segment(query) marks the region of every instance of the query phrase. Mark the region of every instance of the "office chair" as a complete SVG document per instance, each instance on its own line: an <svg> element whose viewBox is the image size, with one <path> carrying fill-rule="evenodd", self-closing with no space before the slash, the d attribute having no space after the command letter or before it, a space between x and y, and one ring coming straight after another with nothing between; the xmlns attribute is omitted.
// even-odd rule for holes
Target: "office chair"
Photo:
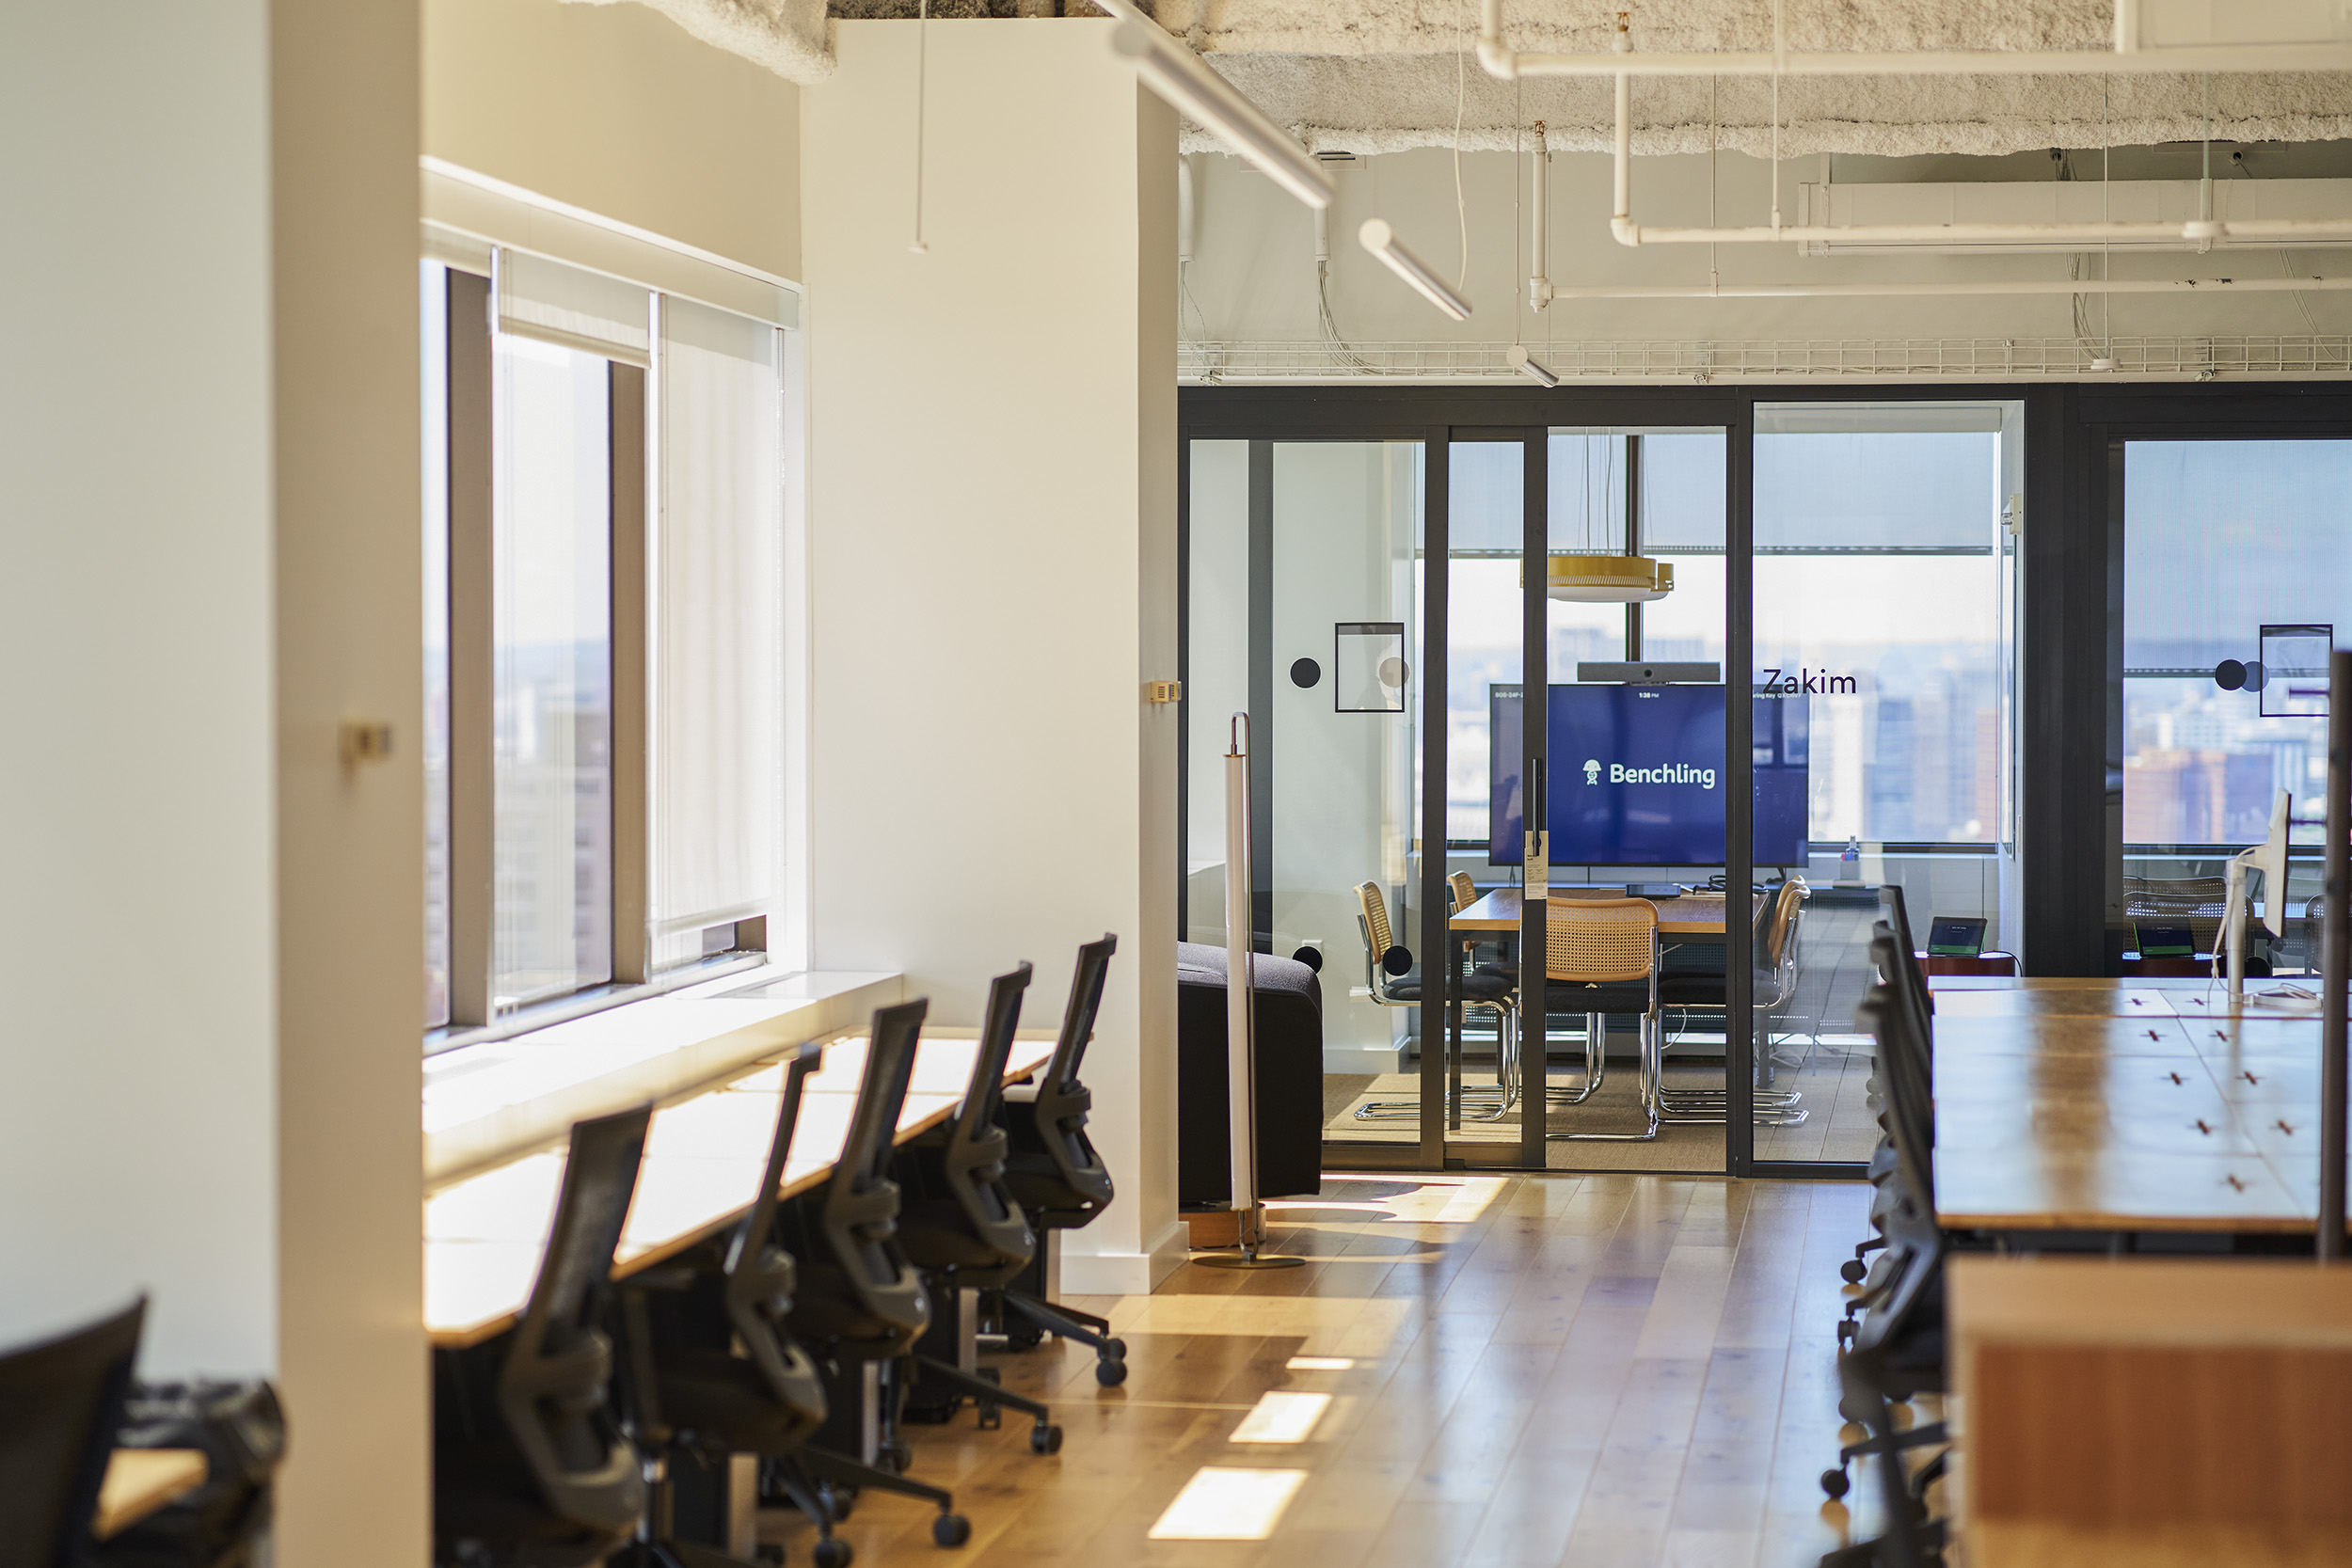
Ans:
<svg viewBox="0 0 2352 1568"><path fill-rule="evenodd" d="M557 1205L538 1275L519 1323L511 1333L469 1350L436 1353L435 1526L437 1561L466 1565L500 1562L558 1568L599 1562L632 1532L647 1503L639 1453L619 1429L609 1398L613 1345L601 1327L613 1256L634 1192L651 1109L638 1108L574 1124Z"/></svg>
<svg viewBox="0 0 2352 1568"><path fill-rule="evenodd" d="M99 1495L116 1441L142 1329L146 1301L143 1295L126 1309L87 1327L10 1352L0 1359L0 1559L29 1568L78 1568L89 1549Z"/></svg>
<svg viewBox="0 0 2352 1568"><path fill-rule="evenodd" d="M851 1370L876 1364L881 1386L879 1451L902 1472L912 1458L897 1429L903 1388L893 1366L906 1357L930 1323L929 1294L897 1238L900 1191L887 1175L928 1002L920 999L876 1011L850 1127L829 1182L781 1209L777 1224L798 1259L798 1287L785 1319L788 1331L845 1381ZM954 1512L951 1493L810 1442L796 1460L803 1471L831 1488L875 1488L931 1502L938 1510L931 1535L941 1546L960 1546L969 1539L969 1522ZM836 1407L833 1424L844 1425L851 1412ZM836 1502L831 1510L836 1519L846 1513Z"/></svg>
<svg viewBox="0 0 2352 1568"><path fill-rule="evenodd" d="M1028 1348L1048 1333L1091 1346L1097 1354L1096 1380L1103 1386L1120 1386L1127 1377L1125 1342L1110 1335L1108 1320L1044 1300L1046 1252L1052 1231L1081 1228L1106 1208L1114 1196L1111 1177L1084 1132L1091 1097L1077 1076L1083 1054L1091 1038L1116 937L1110 934L1081 946L1056 1052L1036 1086L1008 1090L1001 1101L1010 1144L1004 1182L1033 1226L1044 1233L1022 1275L995 1291L983 1292L983 1313L1002 1327L1012 1349Z"/></svg>
<svg viewBox="0 0 2352 1568"><path fill-rule="evenodd" d="M1940 1421L1897 1430L1892 1404L1946 1387L1946 1339L1942 1283L1947 1243L1934 1208L1930 1086L1921 1071L1929 1057L1925 1042L1913 1037L1912 1018L1892 987L1883 982L1873 988L1856 1012L1857 1023L1872 1035L1889 1093L1886 1125L1896 1160L1892 1182L1900 1197L1887 1212L1888 1247L1880 1266L1885 1276L1875 1290L1866 1289L1867 1312L1839 1359L1840 1412L1865 1428L1865 1439L1842 1448L1837 1466L1823 1473L1820 1484L1833 1498L1849 1489L1847 1467L1857 1456L1877 1456L1887 1524L1883 1537L1824 1555L1822 1568L1915 1568L1941 1560L1945 1523L1927 1520L1926 1490L1944 1470L1944 1454L1908 1475L1900 1456L1904 1450L1948 1443L1948 1429ZM1874 955L1888 962L1899 956L1892 929L1881 922L1873 937Z"/></svg>
<svg viewBox="0 0 2352 1568"><path fill-rule="evenodd" d="M1752 1108L1755 1123L1765 1126L1794 1126L1804 1122L1809 1113L1798 1108L1802 1092L1770 1089L1773 1047L1769 1025L1771 1015L1793 997L1799 976L1798 938L1807 888L1801 879L1790 878L1758 907L1752 928L1752 1013L1758 1024L1752 1067ZM1678 968L1662 960L1659 987L1661 1006L1724 1013L1727 1032L1729 989L1718 948L1716 965ZM1667 1089L1661 1085L1662 1118L1670 1123L1720 1125L1727 1118L1728 1091Z"/></svg>
<svg viewBox="0 0 2352 1568"><path fill-rule="evenodd" d="M1453 978L1467 1008L1491 1009L1496 1017L1497 1081L1493 1085L1461 1085L1458 1062L1454 1066L1450 1094L1454 1117L1491 1122L1502 1118L1518 1101L1518 1042L1512 982L1499 974L1483 971ZM1380 1006L1420 1007L1423 986L1409 951L1395 943L1382 892L1376 882L1365 881L1356 888L1359 903L1359 925L1364 946L1370 999ZM1369 1101L1355 1112L1356 1119L1383 1120L1418 1118L1419 1101ZM1452 884L1456 909L1461 908L1459 884ZM1473 1102L1486 1108L1474 1114L1466 1108Z"/></svg>
<svg viewBox="0 0 2352 1568"><path fill-rule="evenodd" d="M1895 1006L1899 1009L1904 1026L1896 1039L1919 1054L1916 1064L1906 1067L1908 1075L1924 1085L1931 1085L1931 996L1911 943L1907 912L1901 889L1891 884L1881 890L1882 910L1886 917L1874 925L1870 951L1873 969ZM1856 1244L1853 1258L1841 1264L1841 1275L1850 1283L1864 1283L1867 1275L1867 1255L1887 1244L1886 1214L1900 1197L1901 1188L1890 1184L1898 1171L1890 1129L1875 1149L1867 1175L1874 1189L1871 1218L1876 1233ZM1893 1113L1888 1075L1880 1053L1874 1053L1872 1075L1865 1083L1870 1104L1884 1131ZM1921 1101L1931 1106L1931 1087ZM1931 1147L1932 1122L1925 1131Z"/></svg>
<svg viewBox="0 0 2352 1568"><path fill-rule="evenodd" d="M1657 907L1644 898L1559 899L1549 902L1546 916L1545 1056L1548 1053L1549 1016L1554 1013L1581 1013L1585 1020L1586 1081L1571 1104L1588 1098L1603 1083L1606 1068L1606 1022L1609 1013L1632 1013L1638 1017L1639 1097L1646 1120L1645 1131L1636 1133L1546 1132L1550 1141L1649 1141L1657 1138L1662 1109L1660 1095L1662 1072L1659 1005L1659 941Z"/></svg>
<svg viewBox="0 0 2352 1568"><path fill-rule="evenodd" d="M813 1050L787 1064L775 1132L752 1207L724 1237L691 1251L676 1266L644 1272L620 1289L632 1370L629 1385L633 1433L640 1442L669 1449L671 1475L683 1459L722 1464L736 1451L761 1456L768 1488L785 1495L815 1521L819 1536L813 1554L818 1568L848 1568L852 1555L849 1543L833 1539L833 1500L800 1464L801 1452L826 1418L828 1407L818 1370L785 1328L797 1281L794 1260L772 1242L779 1194L807 1078L819 1063ZM633 1568L748 1568L736 1558L672 1538L667 1485L657 1488L648 1526L612 1562Z"/></svg>
<svg viewBox="0 0 2352 1568"><path fill-rule="evenodd" d="M1004 1075L1032 966L1024 961L1012 972L993 978L967 1089L956 1118L900 1148L892 1170L903 1192L898 1237L912 1261L932 1286L934 1323L954 1321L961 1291L1001 1290L1027 1265L1037 1247L1034 1234L1005 1181L1010 1139L999 1122ZM1063 1436L1044 1404L1012 1394L918 1348L914 1355L917 1378L926 1387L948 1390L947 1415L967 1396L977 1402L983 1426L994 1426L1001 1408L1010 1407L1033 1418L1030 1446L1039 1455L1058 1452Z"/></svg>

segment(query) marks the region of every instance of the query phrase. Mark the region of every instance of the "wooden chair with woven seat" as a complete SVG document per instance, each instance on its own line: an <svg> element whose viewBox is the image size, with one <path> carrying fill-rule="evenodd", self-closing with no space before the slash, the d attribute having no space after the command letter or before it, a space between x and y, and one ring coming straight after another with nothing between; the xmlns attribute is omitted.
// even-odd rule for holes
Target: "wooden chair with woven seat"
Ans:
<svg viewBox="0 0 2352 1568"><path fill-rule="evenodd" d="M1770 1088L1773 1059L1770 1018L1794 997L1799 975L1798 940L1808 886L1792 876L1759 911L1753 930L1751 1007L1758 1024L1752 1079L1753 1119L1759 1125L1794 1126L1805 1121L1809 1113L1800 1109L1801 1092ZM1661 983L1661 1001L1665 1006L1723 1012L1728 1007L1727 976L1711 971L1705 974L1666 974ZM1663 1119L1671 1123L1721 1124L1727 1117L1728 1089L1668 1089L1661 1086Z"/></svg>
<svg viewBox="0 0 2352 1568"><path fill-rule="evenodd" d="M1648 1141L1656 1139L1661 1122L1661 1035L1659 1026L1659 924L1656 907L1645 899L1629 898L1549 900L1546 915L1546 963L1545 1013L1582 1013L1585 1018L1587 1080L1579 1100L1589 1097L1603 1082L1607 1016L1630 1012L1639 1018L1639 1095L1646 1127L1640 1132L1547 1132L1550 1141Z"/></svg>
<svg viewBox="0 0 2352 1568"><path fill-rule="evenodd" d="M1516 1101L1518 1089L1518 1043L1517 1012L1510 981L1497 974L1476 974L1454 978L1466 1008L1491 1010L1496 1017L1497 1082L1490 1085L1460 1086L1456 1076L1454 1113L1478 1120L1499 1120ZM1378 1006L1421 1006L1423 984L1409 951L1395 943L1383 895L1377 883L1366 880L1356 888L1359 903L1359 925L1365 947L1368 995ZM1419 1116L1418 1101L1370 1101L1356 1110L1356 1120L1406 1119ZM1463 1108L1473 1102L1481 1108L1473 1115Z"/></svg>

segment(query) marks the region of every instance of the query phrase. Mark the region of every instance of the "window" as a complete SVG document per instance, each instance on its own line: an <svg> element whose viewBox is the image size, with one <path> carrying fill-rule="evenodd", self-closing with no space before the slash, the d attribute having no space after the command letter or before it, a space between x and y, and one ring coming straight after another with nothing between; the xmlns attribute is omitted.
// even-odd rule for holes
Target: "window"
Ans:
<svg viewBox="0 0 2352 1568"><path fill-rule="evenodd" d="M500 250L490 277L430 261L423 266L426 866L426 1026L437 1045L535 1022L551 1003L575 1010L707 973L707 965L758 961L781 877L784 464L783 337L774 325L532 257Z"/></svg>
<svg viewBox="0 0 2352 1568"><path fill-rule="evenodd" d="M2262 840L2276 790L2297 799L2321 794L2326 773L2325 723L2318 718L2279 716L2283 690L2221 689L2213 676L2221 660L2259 661L2262 626L2306 624L2343 626L2339 610L2352 594L2352 442L2337 440L2135 440L2124 443L2123 753L2122 827L2127 875L2169 879L2220 875L2223 851ZM2292 831L2296 843L2318 845L2321 829L2312 821ZM2297 817L2317 816L2297 803Z"/></svg>

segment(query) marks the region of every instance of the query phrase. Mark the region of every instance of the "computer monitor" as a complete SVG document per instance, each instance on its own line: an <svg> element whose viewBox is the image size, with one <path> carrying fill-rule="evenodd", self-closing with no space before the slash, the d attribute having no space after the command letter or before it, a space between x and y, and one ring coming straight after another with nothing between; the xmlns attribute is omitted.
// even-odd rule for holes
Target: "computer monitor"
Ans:
<svg viewBox="0 0 2352 1568"><path fill-rule="evenodd" d="M1982 917L1938 917L1931 918L1927 952L1932 957L1956 957L1976 958L1982 953L1988 920Z"/></svg>
<svg viewBox="0 0 2352 1568"><path fill-rule="evenodd" d="M1549 757L1546 819L1552 864L1645 865L1721 865L1725 859L1724 751L1725 688L1720 686L1560 685L1548 688ZM1808 706L1804 698L1776 696L1753 700L1754 802L1751 861L1758 865L1803 865L1808 853ZM1524 834L1522 688L1517 685L1490 686L1490 860L1497 864L1521 864Z"/></svg>

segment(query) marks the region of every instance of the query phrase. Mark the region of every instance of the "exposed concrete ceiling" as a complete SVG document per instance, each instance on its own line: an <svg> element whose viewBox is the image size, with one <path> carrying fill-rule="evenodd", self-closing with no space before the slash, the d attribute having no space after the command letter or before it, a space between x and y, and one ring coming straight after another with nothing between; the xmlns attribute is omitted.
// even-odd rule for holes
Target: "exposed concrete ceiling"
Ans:
<svg viewBox="0 0 2352 1568"><path fill-rule="evenodd" d="M1607 80L1548 78L1510 84L1486 76L1474 56L1477 0L1145 0L1146 8L1312 150L1374 153L1454 142L1468 149L1508 149L1527 124L1541 119L1555 150L1600 150L1609 145L1613 102ZM1781 153L1996 154L2047 147L2080 149L2195 139L2207 133L2202 85L2196 76L1789 77L1778 88ZM2111 0L1784 0L1784 33L1789 50L2101 49L2112 37ZM1505 0L1503 33L1522 52L1607 50L1619 8L1627 9L1634 48L1662 52L1771 48L1773 0ZM1639 79L1632 93L1637 152L1768 151L1773 90L1765 78ZM2210 82L2211 135L2237 143L2352 138L2352 74L2216 75ZM830 66L822 0L645 0L699 37L802 82L818 79ZM1087 0L935 0L934 17L1097 14ZM831 0L832 17L914 17L917 0ZM1217 144L1187 126L1185 150L1208 150Z"/></svg>

